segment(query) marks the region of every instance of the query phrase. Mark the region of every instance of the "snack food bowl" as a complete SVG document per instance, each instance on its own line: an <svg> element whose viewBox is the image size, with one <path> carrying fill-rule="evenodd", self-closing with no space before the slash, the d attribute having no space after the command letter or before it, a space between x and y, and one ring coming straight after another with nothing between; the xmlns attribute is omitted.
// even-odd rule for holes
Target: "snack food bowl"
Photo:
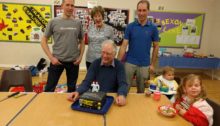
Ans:
<svg viewBox="0 0 220 126"><path fill-rule="evenodd" d="M173 107L165 105L160 106L158 108L158 112L163 115L167 117L174 117L177 113L175 109Z"/></svg>

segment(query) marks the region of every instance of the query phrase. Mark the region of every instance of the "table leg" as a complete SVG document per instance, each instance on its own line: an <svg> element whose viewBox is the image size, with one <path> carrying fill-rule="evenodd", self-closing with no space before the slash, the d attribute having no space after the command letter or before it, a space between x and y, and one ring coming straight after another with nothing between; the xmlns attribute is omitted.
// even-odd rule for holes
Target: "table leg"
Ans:
<svg viewBox="0 0 220 126"><path fill-rule="evenodd" d="M213 78L214 74L214 69L211 69L211 75L212 73L211 77L212 75L212 81L214 77Z"/></svg>

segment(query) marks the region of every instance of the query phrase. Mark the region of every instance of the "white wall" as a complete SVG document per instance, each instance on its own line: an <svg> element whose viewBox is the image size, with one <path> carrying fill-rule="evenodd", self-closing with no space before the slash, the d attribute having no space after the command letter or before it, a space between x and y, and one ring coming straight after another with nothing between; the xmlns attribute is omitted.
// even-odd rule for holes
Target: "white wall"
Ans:
<svg viewBox="0 0 220 126"><path fill-rule="evenodd" d="M211 26L209 33L210 31L211 35L209 38L209 41L207 41L207 46L210 54L215 54L215 56L220 57L220 50L219 46L220 40L219 41L220 30L219 32L220 28L220 8L219 10L220 6L220 2L219 0L215 0L212 4L213 10L213 17L212 22L209 23L212 24L213 22L212 28ZM220 81L220 70L215 70L214 73L215 77L217 77Z"/></svg>
<svg viewBox="0 0 220 126"><path fill-rule="evenodd" d="M157 10L158 6L164 6L164 11L170 11L193 12L206 12L202 41L201 48L196 51L205 54L213 54L220 57L220 51L218 48L218 31L216 31L220 29L220 24L218 23L220 20L219 14L220 16L220 4L219 0L150 0L151 4L151 10ZM0 66L11 66L16 64L21 65L31 65L36 64L41 57L46 57L39 43L18 43L0 42ZM104 7L119 8L130 9L129 19L130 23L134 18L134 10L136 9L136 5L139 0L127 0L123 1L119 0L97 0L99 5L101 5ZM39 1L31 0L0 0L0 2L14 2L25 3L48 4L53 4L52 0L37 0ZM75 3L76 6L87 6L87 0L76 0ZM181 51L181 49L168 49L173 52L177 52ZM85 60L83 59L81 66L81 68L85 68ZM51 44L50 47L51 49Z"/></svg>
<svg viewBox="0 0 220 126"><path fill-rule="evenodd" d="M211 6L213 7L213 13L212 17L213 17L210 23L211 24L213 25L210 28L209 32L211 33L210 37L208 37L209 39L207 41L207 46L209 51L217 56L220 57L220 50L219 46L218 46L220 42L219 38L220 36L219 37L220 33L220 8L219 10L220 6L220 2L219 0L215 0L212 4Z"/></svg>

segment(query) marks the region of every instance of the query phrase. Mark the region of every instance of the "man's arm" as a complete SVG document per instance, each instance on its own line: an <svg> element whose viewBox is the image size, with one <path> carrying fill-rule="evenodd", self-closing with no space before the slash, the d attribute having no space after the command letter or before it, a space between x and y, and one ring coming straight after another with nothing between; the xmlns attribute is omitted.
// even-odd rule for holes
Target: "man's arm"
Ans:
<svg viewBox="0 0 220 126"><path fill-rule="evenodd" d="M41 45L45 53L48 57L52 64L55 65L61 64L57 58L53 56L49 48L48 43L48 38L45 36L42 37Z"/></svg>
<svg viewBox="0 0 220 126"><path fill-rule="evenodd" d="M117 91L118 95L122 95L126 97L128 92L128 85L126 81L126 77L125 72L124 65L119 62L118 63L118 64L116 68L117 70L117 77L118 89L118 93Z"/></svg>
<svg viewBox="0 0 220 126"><path fill-rule="evenodd" d="M98 62L94 61L90 66L84 79L82 82L76 90L78 92L80 93L78 94L81 94L88 90L91 86L91 84L94 80L96 75L94 74L96 74L95 70L98 69L97 66L100 65L96 63Z"/></svg>
<svg viewBox="0 0 220 126"><path fill-rule="evenodd" d="M117 76L118 90L117 92L118 96L116 98L116 104L120 106L124 106L126 103L126 98L128 91L128 85L126 81L125 72L124 65L122 65L119 61L119 65L117 65Z"/></svg>
<svg viewBox="0 0 220 126"><path fill-rule="evenodd" d="M150 68L150 72L154 72L155 67L158 55L159 47L159 42L153 42L153 47L152 56Z"/></svg>
<svg viewBox="0 0 220 126"><path fill-rule="evenodd" d="M128 44L128 40L126 39L124 39L121 46L120 47L118 55L117 59L118 57L118 61L119 59L121 61L125 54Z"/></svg>
<svg viewBox="0 0 220 126"><path fill-rule="evenodd" d="M84 53L85 47L85 43L83 39L81 40L80 41L80 45L79 46L80 50L80 54L76 61L73 63L77 65L80 64L81 61Z"/></svg>

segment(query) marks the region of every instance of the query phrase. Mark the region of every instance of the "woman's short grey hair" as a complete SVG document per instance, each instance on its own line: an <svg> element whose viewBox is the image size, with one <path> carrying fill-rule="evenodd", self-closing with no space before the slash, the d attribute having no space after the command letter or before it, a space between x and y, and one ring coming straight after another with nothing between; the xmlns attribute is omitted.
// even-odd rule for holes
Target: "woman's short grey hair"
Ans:
<svg viewBox="0 0 220 126"><path fill-rule="evenodd" d="M101 6L97 6L93 7L93 8L90 13L91 13L91 16L93 20L95 15L95 14L100 13L102 17L103 20L104 18L104 13L105 11L103 7Z"/></svg>
<svg viewBox="0 0 220 126"><path fill-rule="evenodd" d="M117 47L113 40L108 39L110 40L105 40L102 44L102 48L106 45L111 45L113 47L113 51L115 55L117 52Z"/></svg>

